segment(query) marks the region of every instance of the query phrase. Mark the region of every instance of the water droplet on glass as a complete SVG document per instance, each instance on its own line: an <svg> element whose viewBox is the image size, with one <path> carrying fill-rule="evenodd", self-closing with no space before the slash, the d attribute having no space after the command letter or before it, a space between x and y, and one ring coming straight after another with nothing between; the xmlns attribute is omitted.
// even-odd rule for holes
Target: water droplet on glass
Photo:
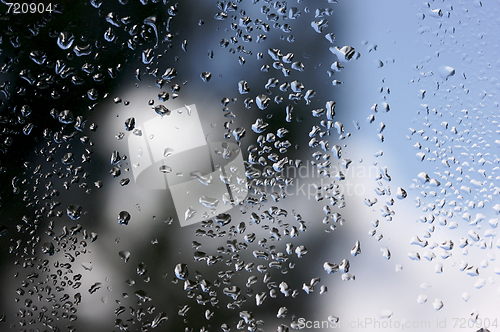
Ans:
<svg viewBox="0 0 500 332"><path fill-rule="evenodd" d="M318 33L322 33L324 29L328 26L328 21L325 19L323 19L319 21L312 21L311 23L311 27Z"/></svg>
<svg viewBox="0 0 500 332"><path fill-rule="evenodd" d="M385 259L389 260L391 258L391 254L388 248L387 247L383 247L380 249L382 252L382 254Z"/></svg>
<svg viewBox="0 0 500 332"><path fill-rule="evenodd" d="M68 217L72 219L72 220L76 220L80 218L82 214L82 210L81 206L74 204L70 204L67 209L67 213Z"/></svg>
<svg viewBox="0 0 500 332"><path fill-rule="evenodd" d="M128 118L125 122L125 129L128 131L132 131L135 127L135 118L131 117L132 118Z"/></svg>
<svg viewBox="0 0 500 332"><path fill-rule="evenodd" d="M185 264L180 263L175 266L174 271L175 275L178 279L185 280L188 278L188 269L186 264Z"/></svg>
<svg viewBox="0 0 500 332"><path fill-rule="evenodd" d="M120 251L119 254L120 258L126 262L128 261L131 255L132 254L128 251L124 250L122 251Z"/></svg>
<svg viewBox="0 0 500 332"><path fill-rule="evenodd" d="M147 272L147 268L144 262L140 262L142 263L139 263L136 269L137 274L139 275L143 275Z"/></svg>
<svg viewBox="0 0 500 332"><path fill-rule="evenodd" d="M232 132L235 139L235 140L239 142L245 135L246 133L246 129L243 127L239 127L235 129L234 128L233 132Z"/></svg>
<svg viewBox="0 0 500 332"><path fill-rule="evenodd" d="M423 304L427 302L428 296L424 294L420 294L417 298L417 303L419 304Z"/></svg>
<svg viewBox="0 0 500 332"><path fill-rule="evenodd" d="M378 315L380 319L389 319L393 314L393 312L391 310L385 309L380 312L379 313Z"/></svg>
<svg viewBox="0 0 500 332"><path fill-rule="evenodd" d="M262 110L266 109L268 106L271 100L267 95L262 94L262 95L257 96L255 100L257 106Z"/></svg>
<svg viewBox="0 0 500 332"><path fill-rule="evenodd" d="M64 31L60 33L57 39L57 44L62 50L66 50L70 48L71 48L75 39L73 34L65 31Z"/></svg>
<svg viewBox="0 0 500 332"><path fill-rule="evenodd" d="M156 105L158 106L154 106L153 108L157 114L161 116L162 118L165 115L170 115L171 113L172 112L163 105Z"/></svg>
<svg viewBox="0 0 500 332"><path fill-rule="evenodd" d="M205 82L209 82L212 76L210 72L207 72L205 71L200 74L200 78Z"/></svg>
<svg viewBox="0 0 500 332"><path fill-rule="evenodd" d="M252 124L252 130L256 133L260 133L264 132L267 128L268 127L268 123L265 123L262 119L258 118L254 124Z"/></svg>
<svg viewBox="0 0 500 332"><path fill-rule="evenodd" d="M353 59L354 56L356 52L354 48L350 46L344 46L341 48L337 47L339 46L333 46L335 47L330 47L329 49L333 54L337 55L337 58L342 62L348 62Z"/></svg>
<svg viewBox="0 0 500 332"><path fill-rule="evenodd" d="M121 225L127 225L131 218L130 214L126 211L121 211L118 215L118 223Z"/></svg>
<svg viewBox="0 0 500 332"><path fill-rule="evenodd" d="M121 160L121 157L119 152L117 151L113 151L110 159L110 163L113 165L114 165L118 164Z"/></svg>
<svg viewBox="0 0 500 332"><path fill-rule="evenodd" d="M339 266L337 264L333 264L328 262L325 262L323 266L324 270L329 274L336 272L339 270Z"/></svg>
<svg viewBox="0 0 500 332"><path fill-rule="evenodd" d="M266 298L267 298L267 294L266 292L262 292L255 295L256 302L257 307L258 306L262 305Z"/></svg>
<svg viewBox="0 0 500 332"><path fill-rule="evenodd" d="M151 323L151 328L155 328L162 324L163 322L168 320L168 316L163 312L159 312L161 313L158 313L156 317L155 317Z"/></svg>
<svg viewBox="0 0 500 332"><path fill-rule="evenodd" d="M41 245L41 249L42 253L46 254L50 256L51 256L54 254L55 250L55 248L52 242L46 242Z"/></svg>
<svg viewBox="0 0 500 332"><path fill-rule="evenodd" d="M162 165L159 167L159 171L162 173L167 174L172 172L172 168L170 166L166 165Z"/></svg>
<svg viewBox="0 0 500 332"><path fill-rule="evenodd" d="M289 310L285 307L280 307L277 314L277 318L285 318L288 311Z"/></svg>
<svg viewBox="0 0 500 332"><path fill-rule="evenodd" d="M407 193L406 192L403 188L399 187L398 186L396 197L399 199L403 199L407 197Z"/></svg>
<svg viewBox="0 0 500 332"><path fill-rule="evenodd" d="M198 171L194 171L196 172L191 172L190 175L191 178L196 179L201 183L207 186L211 184L212 182L212 175L210 174L205 175L202 173Z"/></svg>
<svg viewBox="0 0 500 332"><path fill-rule="evenodd" d="M217 206L219 202L220 201L216 198L212 198L207 196L201 196L199 199L199 203L208 208L218 207Z"/></svg>
<svg viewBox="0 0 500 332"><path fill-rule="evenodd" d="M196 210L194 208L190 206L185 212L184 217L185 217L185 221L189 220L190 219L196 214Z"/></svg>
<svg viewBox="0 0 500 332"><path fill-rule="evenodd" d="M351 251L351 255L354 256L356 256L360 254L361 254L360 242L358 241L357 240L354 247Z"/></svg>
<svg viewBox="0 0 500 332"><path fill-rule="evenodd" d="M162 74L162 79L170 81L172 80L177 76L177 72L175 68L167 68L163 75Z"/></svg>
<svg viewBox="0 0 500 332"><path fill-rule="evenodd" d="M301 245L299 246L295 249L295 253L296 253L298 258L302 258L303 256L307 254L308 251L307 250L305 246Z"/></svg>
<svg viewBox="0 0 500 332"><path fill-rule="evenodd" d="M447 80L447 79L455 74L455 69L449 66L440 66L438 70L439 75L444 79Z"/></svg>
<svg viewBox="0 0 500 332"><path fill-rule="evenodd" d="M434 310L438 311L444 306L443 302L439 299L435 299L433 303L432 303Z"/></svg>
<svg viewBox="0 0 500 332"><path fill-rule="evenodd" d="M91 262L83 262L82 264L81 262L81 266L85 269L84 270L88 271L92 271L93 266Z"/></svg>
<svg viewBox="0 0 500 332"><path fill-rule="evenodd" d="M248 82L246 81L242 80L238 82L238 89L240 94L246 94L250 92L250 88L248 86Z"/></svg>
<svg viewBox="0 0 500 332"><path fill-rule="evenodd" d="M230 223L232 219L231 216L231 215L222 213L216 216L215 220L220 226L224 226Z"/></svg>

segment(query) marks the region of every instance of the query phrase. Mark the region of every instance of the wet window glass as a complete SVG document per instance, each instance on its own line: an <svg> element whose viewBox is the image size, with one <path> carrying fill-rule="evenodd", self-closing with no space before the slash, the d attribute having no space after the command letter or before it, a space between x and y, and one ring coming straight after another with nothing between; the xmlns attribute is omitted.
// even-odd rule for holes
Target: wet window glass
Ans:
<svg viewBox="0 0 500 332"><path fill-rule="evenodd" d="M499 33L500 1L458 0L413 1L313 0L222 0L72 0L9 2L1 0L0 9L0 331L280 331L498 331L500 322L499 254L500 240L496 238L500 212Z"/></svg>

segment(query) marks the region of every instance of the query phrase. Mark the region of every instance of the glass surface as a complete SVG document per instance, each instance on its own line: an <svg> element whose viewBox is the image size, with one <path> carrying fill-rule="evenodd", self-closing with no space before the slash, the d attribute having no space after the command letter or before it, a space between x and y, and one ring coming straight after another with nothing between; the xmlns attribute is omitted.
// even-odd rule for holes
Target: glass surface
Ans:
<svg viewBox="0 0 500 332"><path fill-rule="evenodd" d="M31 1L11 3L0 1L0 331L290 331L498 331L500 322L498 215L500 211L498 95L500 1L299 0L293 1L245 0L237 1L99 0Z"/></svg>

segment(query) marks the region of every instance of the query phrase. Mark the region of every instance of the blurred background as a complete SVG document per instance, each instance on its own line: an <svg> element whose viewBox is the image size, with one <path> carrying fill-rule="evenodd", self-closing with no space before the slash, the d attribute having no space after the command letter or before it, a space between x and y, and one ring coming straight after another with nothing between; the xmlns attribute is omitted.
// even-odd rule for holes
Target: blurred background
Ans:
<svg viewBox="0 0 500 332"><path fill-rule="evenodd" d="M0 315L2 330L37 331L138 331L157 330L214 331L239 330L285 331L289 329L356 331L489 329L497 330L499 297L496 229L498 222L498 100L498 2L430 1L220 1L89 1L37 2L36 11L29 5L1 5L1 112L0 261L2 265ZM133 128L153 119L169 119L169 113L195 103L206 141L237 143L244 160L248 195L224 215L213 216L202 222L181 228L170 190L143 189L134 179L129 136L142 134ZM185 131L178 138L190 140Z"/></svg>

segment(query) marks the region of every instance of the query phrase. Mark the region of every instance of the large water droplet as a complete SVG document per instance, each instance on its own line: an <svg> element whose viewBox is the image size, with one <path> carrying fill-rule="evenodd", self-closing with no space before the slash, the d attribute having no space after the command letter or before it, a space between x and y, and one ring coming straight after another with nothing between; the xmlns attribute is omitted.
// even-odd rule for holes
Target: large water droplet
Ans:
<svg viewBox="0 0 500 332"><path fill-rule="evenodd" d="M220 201L216 198L212 198L207 196L201 196L199 199L199 203L203 205L208 208L212 208L217 206L219 202Z"/></svg>

